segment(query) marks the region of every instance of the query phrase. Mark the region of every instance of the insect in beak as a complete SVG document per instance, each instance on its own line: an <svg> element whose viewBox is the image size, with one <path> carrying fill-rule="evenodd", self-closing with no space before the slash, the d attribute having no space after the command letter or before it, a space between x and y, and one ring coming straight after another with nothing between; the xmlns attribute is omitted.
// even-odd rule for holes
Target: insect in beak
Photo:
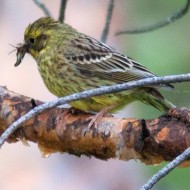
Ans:
<svg viewBox="0 0 190 190"><path fill-rule="evenodd" d="M17 58L17 60L15 64L14 65L15 67L19 65L21 64L19 63L21 63L23 58L24 58L26 52L28 52L28 45L26 44L19 44L16 48L17 50L17 54L16 52Z"/></svg>

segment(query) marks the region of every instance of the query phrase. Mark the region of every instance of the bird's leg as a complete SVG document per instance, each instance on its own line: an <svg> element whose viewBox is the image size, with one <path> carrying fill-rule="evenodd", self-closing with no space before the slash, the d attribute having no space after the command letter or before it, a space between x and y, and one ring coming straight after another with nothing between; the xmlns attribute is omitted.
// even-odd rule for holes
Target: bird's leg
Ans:
<svg viewBox="0 0 190 190"><path fill-rule="evenodd" d="M115 105L111 105L103 109L99 112L95 114L95 115L88 118L87 117L87 121L90 121L90 123L89 123L87 128L88 128L89 131L92 127L93 126L96 128L98 128L98 126L103 116L109 112L111 110L117 106Z"/></svg>

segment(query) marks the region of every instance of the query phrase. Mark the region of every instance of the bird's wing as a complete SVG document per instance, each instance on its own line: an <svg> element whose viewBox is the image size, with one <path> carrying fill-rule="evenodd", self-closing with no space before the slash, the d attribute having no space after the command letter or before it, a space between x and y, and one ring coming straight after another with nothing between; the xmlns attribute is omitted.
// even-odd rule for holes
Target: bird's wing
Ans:
<svg viewBox="0 0 190 190"><path fill-rule="evenodd" d="M87 77L97 77L101 79L105 79L113 81L117 83L121 83L140 79L156 76L148 70L146 68L130 58L116 52L110 47L90 37L85 36L76 39L72 41L70 45L73 51L65 55L65 58L71 62L71 64L75 64L75 68L83 75Z"/></svg>

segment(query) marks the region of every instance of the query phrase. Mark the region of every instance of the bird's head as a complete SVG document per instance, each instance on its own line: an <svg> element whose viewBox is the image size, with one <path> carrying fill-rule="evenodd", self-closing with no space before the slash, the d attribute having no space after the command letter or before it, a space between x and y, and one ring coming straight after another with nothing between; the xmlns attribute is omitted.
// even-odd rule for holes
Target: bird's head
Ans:
<svg viewBox="0 0 190 190"><path fill-rule="evenodd" d="M65 24L62 24L50 17L43 17L30 24L29 24L25 31L24 36L24 43L20 44L16 47L17 51L17 60L14 66L18 66L21 62L25 55L26 52L30 54L35 58L33 59L37 59L40 52L46 48L53 48L52 43L56 44L56 43L60 41L60 39L63 39L63 31L68 30L72 28Z"/></svg>

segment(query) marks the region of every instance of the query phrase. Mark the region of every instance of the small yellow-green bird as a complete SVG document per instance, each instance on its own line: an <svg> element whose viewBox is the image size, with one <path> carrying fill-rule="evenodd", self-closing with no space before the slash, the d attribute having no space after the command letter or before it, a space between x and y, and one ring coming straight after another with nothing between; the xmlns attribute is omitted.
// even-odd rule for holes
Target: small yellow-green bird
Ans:
<svg viewBox="0 0 190 190"><path fill-rule="evenodd" d="M104 86L107 86L150 77L156 76L143 66L132 59L116 51L112 48L99 41L80 32L68 25L60 23L49 17L44 17L37 20L26 28L24 36L24 43L19 45L17 48L17 61L14 66L19 65L24 57L25 53L29 53L36 60L39 71L47 88L52 93L58 97L61 97L75 93ZM86 112L92 111L99 112L110 107L112 112L120 109L126 105L134 101L140 101L153 106L159 110L164 112L175 107L175 106L166 100L157 89L163 85L157 85L138 88L121 92L97 96L92 97L71 102L69 104L73 107ZM170 84L164 86L172 87Z"/></svg>

